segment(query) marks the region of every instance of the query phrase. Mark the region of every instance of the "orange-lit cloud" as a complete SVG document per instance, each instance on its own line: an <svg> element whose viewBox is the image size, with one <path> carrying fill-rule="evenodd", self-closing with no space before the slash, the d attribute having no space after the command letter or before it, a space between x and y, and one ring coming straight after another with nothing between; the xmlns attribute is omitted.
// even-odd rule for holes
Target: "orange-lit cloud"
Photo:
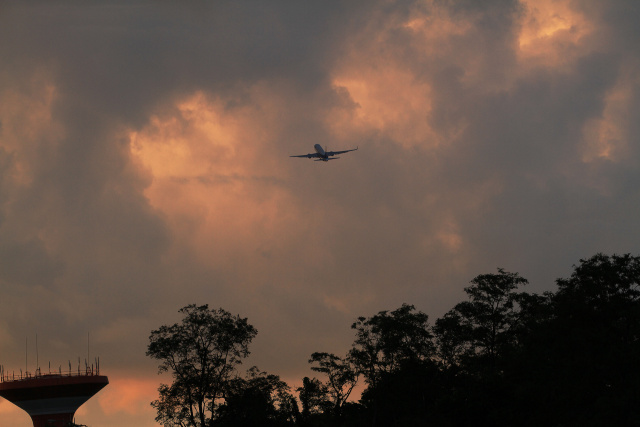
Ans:
<svg viewBox="0 0 640 427"><path fill-rule="evenodd" d="M57 99L57 90L50 77L42 73L35 73L24 86L7 88L0 95L2 99L0 106L0 123L2 124L0 136L0 148L12 156L12 177L16 185L27 186L32 182L34 171L43 165L35 163L42 151L51 149L50 144L56 144L64 135L63 127L53 119L51 110L53 102Z"/></svg>
<svg viewBox="0 0 640 427"><path fill-rule="evenodd" d="M32 421L28 414L17 406L1 398L0 399L0 414L2 425L11 426L28 426L32 425Z"/></svg>
<svg viewBox="0 0 640 427"><path fill-rule="evenodd" d="M10 402L4 399L0 399L0 413L4 417L9 417L16 416L21 412L27 417L29 416L28 415L18 407Z"/></svg>
<svg viewBox="0 0 640 427"><path fill-rule="evenodd" d="M356 105L352 113L338 110L328 117L328 124L340 139L347 140L355 135L371 132L380 132L407 148L417 145L437 146L442 140L430 127L429 122L431 108L430 101L430 88L428 84L418 81L416 76L384 58L378 58L371 63L364 54L361 62L357 61L336 72L333 83L338 90L345 90Z"/></svg>
<svg viewBox="0 0 640 427"><path fill-rule="evenodd" d="M100 407L104 413L109 416L120 412L132 415L141 414L154 414L154 409L150 406L150 402L158 398L157 390L159 383L157 379L125 377L118 377L113 374L109 376L109 385L102 390L95 398L98 402Z"/></svg>
<svg viewBox="0 0 640 427"><path fill-rule="evenodd" d="M522 61L526 61L528 65L538 65L554 67L563 67L578 55L581 51L581 45L585 39L593 30L593 25L582 12L576 9L570 0L521 0L524 8L518 40L519 54Z"/></svg>
<svg viewBox="0 0 640 427"><path fill-rule="evenodd" d="M457 226L453 220L451 220L444 224L441 230L437 232L437 238L441 241L445 248L452 252L458 252L462 248L463 244L463 239L459 231L459 226Z"/></svg>
<svg viewBox="0 0 640 427"><path fill-rule="evenodd" d="M629 131L633 119L631 113L634 91L640 84L640 78L636 72L637 64L632 61L624 66L623 65L621 74L615 86L608 91L604 99L604 107L600 116L587 121L583 127L582 161L587 162L602 159L614 162L624 160L629 154L629 143L632 137Z"/></svg>
<svg viewBox="0 0 640 427"><path fill-rule="evenodd" d="M267 267L270 262L269 257L290 250L294 242L295 230L306 227L311 218L305 219L289 193L280 183L287 178L286 171L279 163L288 159L285 152L273 151L277 136L277 124L270 115L278 113L279 107L265 88L256 88L252 94L254 103L232 107L230 100L209 97L202 93L191 94L177 104L173 115L152 117L146 127L130 134L131 154L150 177L151 182L145 192L150 204L164 214L178 242L190 246L202 263L230 267L235 265L239 272L249 274L249 270L235 264L240 259ZM302 149L311 149L310 144Z"/></svg>
<svg viewBox="0 0 640 427"><path fill-rule="evenodd" d="M466 24L458 25L450 21L428 18L416 11L407 19L380 20L384 23L380 28L367 27L366 33L347 42L346 53L332 73L332 82L337 91L347 97L351 102L346 109L336 108L327 117L327 125L339 139L348 140L374 133L381 134L405 148L417 147L434 148L445 142L445 138L433 130L430 123L432 108L431 84L417 73L410 64L404 62L411 58L404 57L391 46L387 46L389 33L393 31L403 32L412 47L419 44L418 52L426 57L433 49L434 43L446 39L448 33L464 32Z"/></svg>

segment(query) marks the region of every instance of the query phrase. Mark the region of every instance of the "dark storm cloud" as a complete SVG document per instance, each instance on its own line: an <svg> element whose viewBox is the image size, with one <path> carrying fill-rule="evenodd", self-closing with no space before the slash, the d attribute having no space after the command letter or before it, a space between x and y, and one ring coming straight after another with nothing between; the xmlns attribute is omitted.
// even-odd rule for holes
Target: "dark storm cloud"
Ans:
<svg viewBox="0 0 640 427"><path fill-rule="evenodd" d="M71 357L89 328L102 356L117 373L148 369L149 382L158 380L143 353L149 330L178 319L177 310L188 303L205 303L247 316L260 332L252 359L262 368L291 379L309 375L306 362L311 351L345 352L351 339L349 325L355 317L413 302L435 319L457 302L470 278L500 266L528 277L534 290L548 289L579 259L600 251L635 252L638 240L640 103L637 2L453 1L241 2L5 2L0 5L0 279L2 290L0 336L4 338L0 363L21 365L23 336L37 330L51 358ZM361 148L328 165L287 157L312 151L314 142L333 149Z"/></svg>
<svg viewBox="0 0 640 427"><path fill-rule="evenodd" d="M8 267L3 273L10 286L49 283L59 294L50 306L65 307L58 299L66 299L65 291L84 296L88 306L80 311L94 311L98 323L113 315L138 313L163 291L148 287L162 276L161 257L170 239L158 213L149 207L141 192L149 182L130 164L128 140L118 132L125 126L141 127L155 108L196 89L223 93L240 90L261 79L293 79L300 89L326 83L327 38L338 37L341 30L329 23L340 21L342 14L324 6L279 5L273 8L259 2L183 6L166 2L117 3L91 2L82 4L35 2L26 6L8 2L3 13L6 23L3 27L3 58L12 67L5 71L4 90L15 92L27 99L35 98L50 85L56 89L49 107L50 121L63 129L53 134L48 127L30 139L31 150L21 152L4 170L9 178L16 169L25 168L29 171L28 183L4 205L13 212L3 224ZM13 241L9 229L20 229L24 232ZM40 297L31 301L35 304L52 303ZM34 124L26 118L21 124L23 129ZM24 264L32 265L26 278ZM27 115L28 107L19 114Z"/></svg>

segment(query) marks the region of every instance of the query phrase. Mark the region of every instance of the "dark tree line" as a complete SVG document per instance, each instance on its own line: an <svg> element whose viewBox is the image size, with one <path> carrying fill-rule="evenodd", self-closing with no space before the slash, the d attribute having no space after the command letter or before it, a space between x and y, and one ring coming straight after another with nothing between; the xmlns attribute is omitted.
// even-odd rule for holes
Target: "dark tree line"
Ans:
<svg viewBox="0 0 640 427"><path fill-rule="evenodd" d="M430 325L428 316L409 305L357 319L352 326L356 338L343 357L324 352L313 353L308 361L318 377L305 377L297 390L293 390L277 376L252 368L242 375L237 369L257 331L245 320L224 311L192 306L183 307L184 322L152 332L147 354L161 362L159 370L171 372L174 384L160 386L160 399L152 403L158 414L156 420L166 426L306 426L310 427L333 426L439 426L640 426L640 257L598 254L579 263L569 278L556 280L557 290L539 295L522 291L528 280L502 269L475 277L465 291L467 297ZM366 387L357 403L349 398L358 381Z"/></svg>

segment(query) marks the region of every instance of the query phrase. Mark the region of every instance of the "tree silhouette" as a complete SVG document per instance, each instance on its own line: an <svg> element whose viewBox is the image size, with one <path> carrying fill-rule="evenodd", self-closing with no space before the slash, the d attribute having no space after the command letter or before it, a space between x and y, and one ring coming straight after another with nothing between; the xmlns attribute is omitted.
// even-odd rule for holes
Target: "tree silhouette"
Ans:
<svg viewBox="0 0 640 427"><path fill-rule="evenodd" d="M439 352L445 363L449 365L460 362L461 358L478 358L489 366L494 366L501 349L513 343L519 311L519 293L515 292L520 285L526 284L527 280L515 273L511 273L499 268L497 274L485 274L475 277L471 282L471 286L464 289L470 299L459 303L442 318L437 320L434 332L439 342Z"/></svg>
<svg viewBox="0 0 640 427"><path fill-rule="evenodd" d="M297 388L302 409L299 425L316 425L311 420L314 418L320 418L324 415L330 416L333 408L333 404L330 399L328 390L326 385L316 378L311 379L304 376L302 387Z"/></svg>
<svg viewBox="0 0 640 427"><path fill-rule="evenodd" d="M310 367L313 371L325 374L327 378L326 386L325 387L329 395L333 401L333 407L334 415L338 417L341 415L341 409L343 405L348 399L353 389L357 383L358 377L355 367L348 358L343 359L331 353L316 352L311 355L309 362L317 365Z"/></svg>
<svg viewBox="0 0 640 427"><path fill-rule="evenodd" d="M236 368L249 353L248 345L258 332L246 320L222 310L209 310L207 305L200 306L189 305L179 310L184 315L182 322L169 326L163 326L151 332L147 356L160 361L159 373L170 372L173 378L172 385L162 384L158 390L161 398L151 403L157 411L156 421L164 426L197 427L210 426L215 414L217 401L223 397Z"/></svg>
<svg viewBox="0 0 640 427"><path fill-rule="evenodd" d="M275 375L260 371L257 367L252 367L247 373L246 378L233 378L229 383L224 403L217 408L217 416L212 425L219 426L248 427L272 427L293 425L298 416L298 408L294 397L290 394L288 385Z"/></svg>
<svg viewBox="0 0 640 427"><path fill-rule="evenodd" d="M610 425L640 425L640 410L637 404L640 394L640 374L636 365L640 359L640 261L639 257L597 254L588 259L582 259L568 279L557 279L558 290L539 312L551 314L534 320L527 335L522 337L522 343L509 368L507 380L520 386L513 389L522 403L518 412L529 421L523 425L548 425L552 422L558 424L587 426Z"/></svg>
<svg viewBox="0 0 640 427"><path fill-rule="evenodd" d="M383 311L369 318L359 317L352 327L356 332L356 337L349 355L359 373L363 375L368 386L363 395L362 402L370 411L370 425L387 425L398 420L398 408L384 404L398 397L396 393L401 391L396 385L395 379L404 377L408 366L420 366L434 355L434 347L426 313L415 310L415 306L404 304L393 312Z"/></svg>
<svg viewBox="0 0 640 427"><path fill-rule="evenodd" d="M246 321L221 310L214 311L192 305L182 309L183 322L151 332L148 355L162 361L159 371L171 371L175 382L160 387L160 399L152 403L158 411L157 421L166 426L311 427L417 426L446 427L475 425L500 427L515 426L640 426L640 370L636 367L640 358L640 257L597 254L576 264L570 277L556 280L557 291L538 295L519 291L528 280L500 268L497 273L477 275L464 290L468 299L457 304L430 327L427 315L406 304L392 311L381 311L370 317L358 317L352 325L356 337L345 359L326 352L314 352L309 360L312 371L322 374L321 379L305 377L297 390L302 408L301 412L287 385L279 377L251 368L243 379L238 376L235 368L248 353L248 345L257 332ZM358 403L348 402L358 376L363 375L366 387Z"/></svg>
<svg viewBox="0 0 640 427"><path fill-rule="evenodd" d="M415 306L404 304L393 312L383 311L369 318L359 317L352 327L356 332L356 337L349 355L369 385L375 385L382 373L392 372L400 367L406 361L423 360L432 356L434 349L432 337L428 324L428 316L424 313L415 311Z"/></svg>

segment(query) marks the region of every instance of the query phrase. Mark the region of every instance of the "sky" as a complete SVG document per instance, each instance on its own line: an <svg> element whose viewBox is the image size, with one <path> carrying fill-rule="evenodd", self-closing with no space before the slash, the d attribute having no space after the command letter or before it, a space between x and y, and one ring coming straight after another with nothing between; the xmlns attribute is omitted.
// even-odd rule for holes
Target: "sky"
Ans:
<svg viewBox="0 0 640 427"><path fill-rule="evenodd" d="M350 326L356 318L410 304L429 315L431 324L465 297L463 290L475 276L503 268L529 279L528 292L554 291L556 278L568 277L579 260L599 252L638 255L640 204L640 3L635 0L386 0L98 1L0 1L0 362L7 371L77 365L79 359L100 357L101 371L111 383L76 413L77 422L98 427L156 427L151 402L160 383L170 381L145 354L151 330L180 321L179 309L188 304L208 305L245 317L259 331L243 368L255 365L297 387L304 376L313 376L307 360L316 350L345 355L355 338ZM360 149L328 163L288 157L313 152L314 143L332 150ZM0 399L2 425L31 426L29 416L8 402Z"/></svg>

